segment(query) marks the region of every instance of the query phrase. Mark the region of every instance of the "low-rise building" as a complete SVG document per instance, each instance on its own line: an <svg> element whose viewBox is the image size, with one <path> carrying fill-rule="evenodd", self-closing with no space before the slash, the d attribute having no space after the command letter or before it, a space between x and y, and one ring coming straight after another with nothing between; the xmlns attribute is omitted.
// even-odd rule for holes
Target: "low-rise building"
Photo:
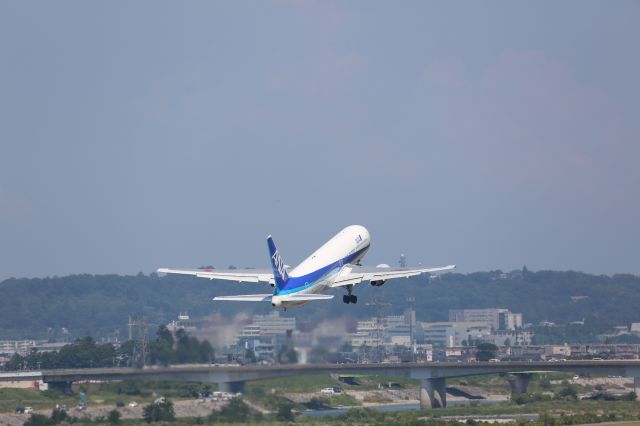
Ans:
<svg viewBox="0 0 640 426"><path fill-rule="evenodd" d="M564 344L566 345L544 345L544 354L546 358L568 358L572 356L571 346Z"/></svg>
<svg viewBox="0 0 640 426"><path fill-rule="evenodd" d="M518 313L511 313L508 309L500 308L491 308L487 309L467 309L449 310L449 322L478 322L488 324L494 330L513 330L522 328L523 324L522 314Z"/></svg>
<svg viewBox="0 0 640 426"><path fill-rule="evenodd" d="M423 332L425 342L446 347L455 347L459 346L472 345L477 341L483 341L491 334L491 330L490 326L482 322L444 322L430 323L422 322L421 325Z"/></svg>

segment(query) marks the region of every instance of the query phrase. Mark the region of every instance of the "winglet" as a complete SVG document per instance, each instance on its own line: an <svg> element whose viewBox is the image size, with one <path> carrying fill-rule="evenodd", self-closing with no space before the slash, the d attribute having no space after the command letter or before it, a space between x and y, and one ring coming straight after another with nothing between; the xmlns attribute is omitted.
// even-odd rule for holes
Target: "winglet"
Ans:
<svg viewBox="0 0 640 426"><path fill-rule="evenodd" d="M267 238L268 247L270 256L271 263L277 289L282 289L286 283L288 279L288 275L286 270L285 265L270 235Z"/></svg>

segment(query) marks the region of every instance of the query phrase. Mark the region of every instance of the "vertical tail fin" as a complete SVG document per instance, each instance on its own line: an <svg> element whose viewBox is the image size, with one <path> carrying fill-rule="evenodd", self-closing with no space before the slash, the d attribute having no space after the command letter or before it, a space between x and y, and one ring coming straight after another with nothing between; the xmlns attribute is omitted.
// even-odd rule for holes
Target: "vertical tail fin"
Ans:
<svg viewBox="0 0 640 426"><path fill-rule="evenodd" d="M276 289L282 289L286 283L288 279L288 275L286 270L285 265L270 235L267 238L268 247L274 276L276 285Z"/></svg>

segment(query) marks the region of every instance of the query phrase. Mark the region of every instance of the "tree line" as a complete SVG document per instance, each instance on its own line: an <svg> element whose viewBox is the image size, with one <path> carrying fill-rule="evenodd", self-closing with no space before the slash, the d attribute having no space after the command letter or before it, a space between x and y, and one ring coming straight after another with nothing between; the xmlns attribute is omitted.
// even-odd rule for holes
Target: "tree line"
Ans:
<svg viewBox="0 0 640 426"><path fill-rule="evenodd" d="M33 351L25 356L14 354L5 366L5 370L26 370L80 368L96 368L153 365L162 365L212 362L214 351L208 340L200 341L194 337L188 335L183 329L179 329L173 334L164 326L160 326L153 341L149 343L148 353L143 353L144 359L140 358L134 341L127 341L118 346L111 343L98 344L90 337L79 338L73 343L63 346L59 351L45 352Z"/></svg>
<svg viewBox="0 0 640 426"><path fill-rule="evenodd" d="M412 296L418 319L422 321L447 321L449 309L500 307L523 313L524 321L536 324L544 320L567 324L578 321L585 322L578 327L561 331L565 336L584 341L617 325L627 325L640 320L637 308L640 304L640 277L626 274L596 275L572 271L533 271L524 268L512 272L494 271L465 274L446 274L437 279L420 276L374 288L364 283L354 289L362 303L347 306L337 300L309 304L300 309L288 311L287 315L296 316L299 323L316 324L326 318L346 317L365 319L375 315L374 308L366 303L374 298L387 302L385 315L398 315L407 307L407 296ZM197 317L216 313L232 318L239 308L249 314L264 314L272 309L271 305L256 303L234 304L210 301L214 296L242 293L237 283L221 281L216 282L188 277L148 275L139 274L134 276L104 275L78 275L33 279L9 279L0 283L0 339L49 338L63 328L78 337L88 335L100 337L126 333L126 321L129 315L143 315L151 324L165 324L175 318L176 307ZM387 290L398 286L404 287L402 292ZM549 340L554 340L554 330L548 330Z"/></svg>

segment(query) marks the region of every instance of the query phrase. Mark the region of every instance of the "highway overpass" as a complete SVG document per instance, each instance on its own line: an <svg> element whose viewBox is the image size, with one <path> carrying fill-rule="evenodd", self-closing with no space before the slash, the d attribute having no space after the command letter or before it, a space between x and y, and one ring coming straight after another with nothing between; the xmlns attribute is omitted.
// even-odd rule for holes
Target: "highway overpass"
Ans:
<svg viewBox="0 0 640 426"><path fill-rule="evenodd" d="M533 374L545 372L570 372L576 374L599 376L613 375L633 378L636 392L640 395L640 361L615 360L580 361L532 362L484 362L462 363L440 362L384 364L256 365L234 366L194 365L165 367L80 369L44 370L40 372L43 381L54 387L68 388L74 381L99 380L173 380L218 383L222 389L233 391L241 391L247 381L295 375L318 373L400 376L406 376L420 380L420 403L422 409L442 407L446 406L446 379L450 378L492 374L504 374L509 382L513 393L521 393L526 392L528 382ZM12 381L19 380L18 373L7 372L0 375L0 381Z"/></svg>

